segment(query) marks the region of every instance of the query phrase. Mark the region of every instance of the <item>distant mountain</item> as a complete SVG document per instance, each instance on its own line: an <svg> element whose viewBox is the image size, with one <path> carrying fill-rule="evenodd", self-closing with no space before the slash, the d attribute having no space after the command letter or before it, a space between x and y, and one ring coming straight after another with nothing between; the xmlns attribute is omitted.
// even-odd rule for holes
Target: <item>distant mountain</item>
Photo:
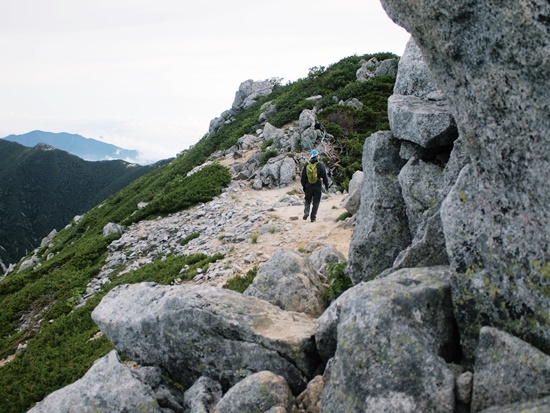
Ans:
<svg viewBox="0 0 550 413"><path fill-rule="evenodd" d="M120 148L114 145L102 142L76 134L62 133L53 133L36 130L22 135L10 135L4 138L5 140L18 143L28 147L33 147L39 143L44 143L89 161L113 160L118 159L129 161L136 160L139 154L138 151Z"/></svg>
<svg viewBox="0 0 550 413"><path fill-rule="evenodd" d="M69 223L75 215L82 214L137 178L155 168L157 164L149 166L141 166L119 160L96 162L91 162L44 144L40 144L30 148L5 140L0 140L0 259L5 265L15 262L38 246L41 240L54 228L59 230Z"/></svg>

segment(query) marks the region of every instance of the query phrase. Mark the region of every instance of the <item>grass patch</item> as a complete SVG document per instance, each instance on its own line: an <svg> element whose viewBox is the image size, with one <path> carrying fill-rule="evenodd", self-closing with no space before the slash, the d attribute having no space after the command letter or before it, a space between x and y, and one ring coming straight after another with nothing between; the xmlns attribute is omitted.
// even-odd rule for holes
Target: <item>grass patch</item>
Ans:
<svg viewBox="0 0 550 413"><path fill-rule="evenodd" d="M180 241L180 245L183 246L187 245L190 241L197 238L201 235L200 232L195 232L187 236Z"/></svg>
<svg viewBox="0 0 550 413"><path fill-rule="evenodd" d="M238 292L243 293L253 281L257 274L258 268L254 267L251 271L250 269L245 276L237 276L232 278L228 280L224 288L234 291Z"/></svg>
<svg viewBox="0 0 550 413"><path fill-rule="evenodd" d="M353 215L347 211L343 213L336 218L336 222L343 221L348 218L352 217Z"/></svg>
<svg viewBox="0 0 550 413"><path fill-rule="evenodd" d="M89 340L100 330L91 319L91 313L106 293L119 285L136 283L148 281L168 285L178 278L185 280L193 279L200 267L205 272L209 264L223 258L223 255L208 256L201 254L186 256L169 256L164 260L149 264L113 280L101 293L89 300L85 306L75 309L62 303L67 311L54 317L51 310L47 316L53 318L53 323L43 322L38 333L29 342L27 349L17 355L15 359L1 369L0 380L0 413L23 412L52 392L77 380L89 369L95 360L103 356L114 348L105 335L96 340Z"/></svg>
<svg viewBox="0 0 550 413"><path fill-rule="evenodd" d="M262 152L261 154L260 161L262 165L266 164L269 160L270 159L277 156L279 153L277 149L269 149L267 150Z"/></svg>
<svg viewBox="0 0 550 413"><path fill-rule="evenodd" d="M332 301L339 297L345 291L353 286L352 282L346 272L347 262L335 264L329 264L328 268L329 270L329 275L327 279L329 286L325 292L327 298Z"/></svg>

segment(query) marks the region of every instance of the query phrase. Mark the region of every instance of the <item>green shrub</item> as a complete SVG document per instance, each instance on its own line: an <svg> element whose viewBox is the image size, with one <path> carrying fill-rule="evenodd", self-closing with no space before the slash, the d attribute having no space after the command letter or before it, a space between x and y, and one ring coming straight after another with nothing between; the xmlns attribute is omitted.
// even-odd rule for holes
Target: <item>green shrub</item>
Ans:
<svg viewBox="0 0 550 413"><path fill-rule="evenodd" d="M189 280L196 276L199 268L204 272L208 269L209 264L223 258L223 255L217 254L213 256L209 256L202 254L194 254L189 256L185 255L178 256L174 255L170 255L161 260L145 265L139 268L113 280L106 289L106 292L118 285L125 284L132 284L142 282L155 282L159 284L168 285L178 278L182 280Z"/></svg>
<svg viewBox="0 0 550 413"><path fill-rule="evenodd" d="M343 221L348 218L352 217L353 215L347 211L341 214L341 215L337 217L336 221Z"/></svg>
<svg viewBox="0 0 550 413"><path fill-rule="evenodd" d="M261 145L261 151L265 151L267 149L271 146L272 146L275 140L274 138L271 138L267 140Z"/></svg>
<svg viewBox="0 0 550 413"><path fill-rule="evenodd" d="M187 245L190 241L197 238L201 235L200 232L195 232L191 234L184 238L180 241L180 245L183 246Z"/></svg>
<svg viewBox="0 0 550 413"><path fill-rule="evenodd" d="M178 176L166 184L163 190L159 192L147 206L130 217L126 222L135 222L145 217L153 217L157 215L171 213L183 210L202 202L208 202L221 193L223 188L231 181L231 175L226 167L216 163L205 167L199 171L189 176Z"/></svg>
<svg viewBox="0 0 550 413"><path fill-rule="evenodd" d="M334 264L329 264L329 273L328 280L329 286L326 292L326 294L329 300L332 301L339 297L340 295L348 289L353 286L352 282L346 273L347 262L342 263Z"/></svg>
<svg viewBox="0 0 550 413"><path fill-rule="evenodd" d="M89 340L100 330L91 319L91 312L107 292L119 285L149 281L167 285L171 283L177 278L184 280L192 279L200 268L205 271L209 264L223 258L222 254L210 257L202 254L187 256L170 256L113 279L111 283L106 285L103 291L93 298L84 306L76 309L68 308L66 314L58 313L55 317L50 310L44 320L53 319L52 323L44 321L39 331L29 342L28 348L22 352L11 362L1 369L0 380L0 413L28 411L32 403L39 401L52 392L77 380L88 370L96 359L103 356L114 348L105 336L95 340ZM64 278L60 283L64 283L69 280ZM67 289L58 286L59 291Z"/></svg>
<svg viewBox="0 0 550 413"><path fill-rule="evenodd" d="M279 152L278 151L277 149L269 149L261 153L261 156L260 161L262 165L266 164L268 161L270 159L277 156Z"/></svg>
<svg viewBox="0 0 550 413"><path fill-rule="evenodd" d="M237 276L232 278L228 280L224 288L238 292L243 293L253 281L257 274L258 268L256 267L251 270L249 270L245 276Z"/></svg>

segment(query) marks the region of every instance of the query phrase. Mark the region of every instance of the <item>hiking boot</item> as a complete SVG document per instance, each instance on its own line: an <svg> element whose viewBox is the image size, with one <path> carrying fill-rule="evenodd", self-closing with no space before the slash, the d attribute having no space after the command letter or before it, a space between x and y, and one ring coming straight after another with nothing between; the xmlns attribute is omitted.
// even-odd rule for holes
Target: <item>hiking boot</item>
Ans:
<svg viewBox="0 0 550 413"><path fill-rule="evenodd" d="M307 220L309 216L309 214L305 213L303 216L303 220Z"/></svg>

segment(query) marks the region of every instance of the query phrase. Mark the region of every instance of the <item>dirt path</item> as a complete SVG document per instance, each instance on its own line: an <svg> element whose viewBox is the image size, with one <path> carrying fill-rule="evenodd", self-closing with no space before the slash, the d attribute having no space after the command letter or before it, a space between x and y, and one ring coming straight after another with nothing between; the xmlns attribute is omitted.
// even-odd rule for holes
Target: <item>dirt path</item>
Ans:
<svg viewBox="0 0 550 413"><path fill-rule="evenodd" d="M269 213L278 221L284 224L286 230L272 234L268 237L262 237L258 239L257 245L263 248L268 254L278 247L286 247L296 249L305 249L312 244L322 244L333 243L347 258L351 239L352 228L342 222L336 221L339 216L346 212L342 205L345 196L341 194L326 194L321 201L316 221L312 223L308 220L303 221L303 204L297 206L271 207ZM242 198L249 202L260 201L260 204L269 205L273 204L284 195L300 189L300 185L297 181L292 186L276 189L257 191L250 189L243 191ZM299 195L302 200L304 195Z"/></svg>
<svg viewBox="0 0 550 413"><path fill-rule="evenodd" d="M348 260L353 225L345 221L337 221L337 218L346 212L343 203L345 195L339 193L335 194L324 194L320 204L316 221L303 220L304 197L298 177L290 186L272 189L255 190L242 181L234 181L229 186L234 188L234 193L228 188L235 206L245 207L253 212L260 212L265 218L264 223L269 220L277 230L273 232L259 234L256 241L236 244L234 250L223 260L221 264L235 268L242 274L268 260L275 250L282 248L289 248L302 252L309 253L327 244L333 244ZM292 193L299 198L296 205L291 205L287 202L279 202L284 196ZM220 277L210 283L223 286L227 277ZM236 160L230 159L225 159L219 162L230 168ZM251 150L243 153L240 162L249 157L255 151Z"/></svg>

